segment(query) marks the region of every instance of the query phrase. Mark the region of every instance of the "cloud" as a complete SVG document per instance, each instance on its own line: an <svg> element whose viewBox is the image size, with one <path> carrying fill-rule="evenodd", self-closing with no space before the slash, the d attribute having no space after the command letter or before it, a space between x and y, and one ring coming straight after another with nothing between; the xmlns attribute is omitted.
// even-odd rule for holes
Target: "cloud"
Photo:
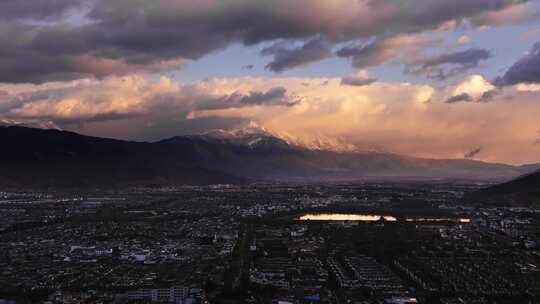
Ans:
<svg viewBox="0 0 540 304"><path fill-rule="evenodd" d="M536 39L540 37L540 29L534 29L523 33L519 35L519 39L522 41L527 41L531 39Z"/></svg>
<svg viewBox="0 0 540 304"><path fill-rule="evenodd" d="M418 84L378 81L368 86L342 86L340 78L317 78L287 77L257 78L251 77L214 79L184 83L164 77L158 79L134 76L52 83L38 85L22 84L0 84L0 90L7 92L7 99L0 98L0 107L9 100L14 106L0 112L0 118L21 121L52 121L65 129L77 131L90 135L143 140L156 140L176 135L199 133L215 128L227 129L252 121L281 136L311 146L353 146L363 150L374 150L421 157L462 158L466 147L482 147L483 152L475 157L480 160L519 163L540 161L540 145L532 145L537 139L540 91L521 91L515 86L510 86L494 96L491 102L468 102L458 105L446 103L447 98L467 92L475 101L486 92L495 88L480 75L473 75L454 85L441 88Z"/></svg>
<svg viewBox="0 0 540 304"><path fill-rule="evenodd" d="M318 37L310 40L305 43L300 47L296 48L288 48L284 42L278 43L275 44L262 50L262 55L275 57L273 59L266 67L268 69L275 72L282 72L286 70L307 65L314 62L330 57L332 54L328 44L324 39Z"/></svg>
<svg viewBox="0 0 540 304"><path fill-rule="evenodd" d="M535 12L530 2L518 3L503 8L498 10L487 11L472 19L473 23L480 24L485 26L489 26L511 24L518 24L527 21L531 20L538 16L538 11Z"/></svg>
<svg viewBox="0 0 540 304"><path fill-rule="evenodd" d="M537 100L540 96L540 92L520 91L513 87L506 88L502 93L493 96L492 102L476 102L484 93L495 88L480 75L473 75L454 85L442 88L404 83L378 81L368 86L342 86L340 78L307 78L227 79L227 87L252 86L259 91L266 91L269 87L284 86L290 94L302 95L302 102L293 107L236 108L208 111L194 111L188 116L192 119L215 117L240 118L256 122L269 130L294 142L316 147L323 143L326 147L334 145L344 149L352 145L358 149L384 151L405 155L445 158L463 158L465 147L482 147L483 152L475 157L480 160L519 163L535 162L539 160L540 145L531 148L531 143L536 141L540 111ZM445 103L448 98L463 93L469 94L472 102L464 102L459 105ZM319 85L328 79L326 87ZM305 87L306 82L313 84Z"/></svg>
<svg viewBox="0 0 540 304"><path fill-rule="evenodd" d="M482 149L480 148L475 148L470 151L464 154L464 158L467 159L472 159L476 157L477 155L481 153Z"/></svg>
<svg viewBox="0 0 540 304"><path fill-rule="evenodd" d="M167 69L173 63L195 60L236 43L247 45L284 40L300 42L315 36L328 41L329 46L325 47L320 40L310 40L300 47L276 50L269 68L278 71L307 64L328 57L328 48L343 43L377 37L376 43L353 58L356 67L375 65L408 53L419 42L414 40L415 34L436 29L447 23L456 23L491 12L498 12L516 3L512 0L422 0L400 1L301 0L295 1L282 0L270 1L256 0L216 1L212 0L188 1L157 0L150 2L143 0L46 0L24 1L6 0L0 2L0 20L8 20L0 25L0 82L19 83L24 82L41 83L54 80L67 80L91 77L101 78L112 75L122 75ZM391 46L405 46L401 49L391 50ZM476 25L480 26L486 21L478 20Z"/></svg>
<svg viewBox="0 0 540 304"><path fill-rule="evenodd" d="M471 38L470 37L466 35L463 35L458 38L457 43L460 45L469 44L471 42Z"/></svg>
<svg viewBox="0 0 540 304"><path fill-rule="evenodd" d="M297 103L295 102L289 102L286 98L286 92L287 90L283 87L274 87L265 92L261 92L253 91L249 93L249 95L244 96L240 99L240 103L248 105L253 105L274 104L281 104L283 103L288 105Z"/></svg>
<svg viewBox="0 0 540 304"><path fill-rule="evenodd" d="M466 72L474 68L478 67L479 63L492 57L492 54L488 50L475 48L469 48L467 50L441 54L425 59L418 59L413 64L419 67L409 67L407 71L416 74L423 75L429 78L443 80Z"/></svg>
<svg viewBox="0 0 540 304"><path fill-rule="evenodd" d="M130 119L138 117L161 115L165 113L185 113L197 110L215 110L259 106L263 107L278 106L292 107L300 102L300 98L296 96L288 96L287 91L284 87L273 87L263 91L252 90L248 92L234 91L222 91L210 88L205 83L189 84L182 85L172 82L169 78L163 77L158 81L151 81L139 76L111 78L101 81L95 81L85 80L62 84L47 84L10 96L10 100L4 104L0 103L0 117L32 120L39 119L55 121L65 123L80 123Z"/></svg>
<svg viewBox="0 0 540 304"><path fill-rule="evenodd" d="M472 102L473 100L473 99L470 95L466 93L462 93L462 94L452 96L446 100L446 103L450 103L465 102Z"/></svg>
<svg viewBox="0 0 540 304"><path fill-rule="evenodd" d="M494 1L484 0L471 1L463 0L450 1L438 0L426 1L424 5L419 5L418 10L418 16L422 16L425 18L416 22L420 24L428 24L437 23L443 20L452 20L461 18L467 16L477 16L486 12L499 11L512 5L517 1L504 1L498 0ZM418 3L412 3L409 5L418 5ZM479 24L484 24L479 21Z"/></svg>
<svg viewBox="0 0 540 304"><path fill-rule="evenodd" d="M458 95L463 93L467 93L475 98L480 98L485 92L492 91L496 89L496 87L488 81L481 75L470 75L465 78L460 82L454 86L450 87L452 95Z"/></svg>
<svg viewBox="0 0 540 304"><path fill-rule="evenodd" d="M540 65L540 42L537 42L532 48L529 53L520 59L509 68L504 75L496 80L497 85L504 86L512 85L522 83L529 84L540 83L540 69L538 68Z"/></svg>
<svg viewBox="0 0 540 304"><path fill-rule="evenodd" d="M368 73L366 70L362 70L356 75L346 76L341 79L341 85L360 86L365 86L370 85L376 82L378 80L374 78L370 78Z"/></svg>
<svg viewBox="0 0 540 304"><path fill-rule="evenodd" d="M483 93L482 94L477 100L479 102L487 102L492 101L499 93L500 95L500 91L496 90L490 90Z"/></svg>
<svg viewBox="0 0 540 304"><path fill-rule="evenodd" d="M483 77L480 75L472 75L467 77L455 85L445 88L446 103L471 102L482 103L494 101L503 91L499 89L489 82Z"/></svg>
<svg viewBox="0 0 540 304"><path fill-rule="evenodd" d="M446 103L450 103L467 102L489 102L493 100L500 92L496 90L491 90L485 92L479 97L475 99L471 95L467 93L463 93L449 97L446 101Z"/></svg>
<svg viewBox="0 0 540 304"><path fill-rule="evenodd" d="M350 58L354 67L359 68L363 68L375 66L382 64L388 61L396 59L405 60L409 57L416 57L420 49L432 43L432 40L415 35L402 35L381 39L377 39L362 45L351 45L344 47L336 52L337 57Z"/></svg>
<svg viewBox="0 0 540 304"><path fill-rule="evenodd" d="M516 85L515 86L516 90L524 92L536 92L540 91L540 84L526 83L520 83ZM500 80L498 79L497 79L495 80Z"/></svg>
<svg viewBox="0 0 540 304"><path fill-rule="evenodd" d="M244 95L236 92L232 94L215 98L205 99L196 102L196 110L213 110L233 108L238 108L250 106L285 106L290 107L298 104L300 100L293 100L286 96L286 89L282 87L274 87L265 92L256 91L252 91L248 94Z"/></svg>
<svg viewBox="0 0 540 304"><path fill-rule="evenodd" d="M45 20L53 18L63 17L71 11L83 7L84 2L76 0L38 0L28 1L6 0L0 1L0 19L4 20L25 19Z"/></svg>
<svg viewBox="0 0 540 304"><path fill-rule="evenodd" d="M342 85L361 86L371 85L373 83L377 81L376 79L372 78L362 78L355 76L347 76L342 78L341 83Z"/></svg>

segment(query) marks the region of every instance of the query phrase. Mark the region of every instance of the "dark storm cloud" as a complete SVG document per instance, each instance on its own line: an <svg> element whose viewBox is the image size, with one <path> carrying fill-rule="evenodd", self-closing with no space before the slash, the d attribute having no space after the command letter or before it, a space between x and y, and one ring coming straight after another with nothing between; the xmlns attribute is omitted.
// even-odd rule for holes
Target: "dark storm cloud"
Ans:
<svg viewBox="0 0 540 304"><path fill-rule="evenodd" d="M480 148L476 148L464 154L464 158L467 159L471 159L478 155L483 150Z"/></svg>
<svg viewBox="0 0 540 304"><path fill-rule="evenodd" d="M446 100L446 103L450 103L465 102L471 102L473 101L473 97L466 93L462 93L462 94L452 96Z"/></svg>
<svg viewBox="0 0 540 304"><path fill-rule="evenodd" d="M480 102L488 102L493 100L500 92L501 91L495 90L491 90L484 92L478 99L477 101Z"/></svg>
<svg viewBox="0 0 540 304"><path fill-rule="evenodd" d="M486 50L482 49L470 48L468 50L445 54L437 56L426 61L423 65L423 67L429 67L436 66L444 64L455 64L470 68L478 66L478 63L482 60L488 59L492 56L490 52Z"/></svg>
<svg viewBox="0 0 540 304"><path fill-rule="evenodd" d="M381 64L387 60L392 59L387 56L383 56L378 54L384 54L385 49L384 45L384 41L377 40L361 45L352 45L346 46L336 52L336 56L344 58L350 58L354 67L358 68L362 68L369 67Z"/></svg>
<svg viewBox="0 0 540 304"><path fill-rule="evenodd" d="M374 78L369 78L357 76L346 76L341 79L341 85L360 86L367 86L372 84L376 82L378 80Z"/></svg>
<svg viewBox="0 0 540 304"><path fill-rule="evenodd" d="M456 0L452 1L438 0L430 0L428 1L422 1L423 3L418 6L416 16L422 18L415 19L415 24L419 26L428 26L433 24L437 24L446 20L459 20L467 16L473 16L486 11L497 11L505 8L510 4L516 4L525 2L529 2L519 0L515 1L497 0ZM411 6L416 4L415 1L408 1Z"/></svg>
<svg viewBox="0 0 540 304"><path fill-rule="evenodd" d="M51 18L56 18L65 15L70 10L77 8L81 8L85 1L75 0L33 0L29 1L19 0L2 0L0 3L0 20L27 19L45 20Z"/></svg>
<svg viewBox="0 0 540 304"><path fill-rule="evenodd" d="M409 66L406 71L425 76L429 78L443 80L450 77L467 72L471 69L478 67L479 63L492 57L492 55L490 51L484 49L472 48L466 50L438 55L424 60L419 60L413 64L420 66L418 67Z"/></svg>
<svg viewBox="0 0 540 304"><path fill-rule="evenodd" d="M434 40L421 37L417 35L398 35L389 37L373 39L365 43L359 44L357 43L346 46L336 52L337 57L348 58L351 60L353 66L360 69L379 65L392 60L399 59L400 61L407 62L413 58L418 56L419 51L423 48L433 44Z"/></svg>
<svg viewBox="0 0 540 304"><path fill-rule="evenodd" d="M530 52L511 66L504 75L496 80L496 84L501 86L512 85L520 83L540 83L540 42L537 42L532 48Z"/></svg>
<svg viewBox="0 0 540 304"><path fill-rule="evenodd" d="M98 44L93 45L91 41L85 38L85 32L80 29L75 29L67 25L60 26L38 27L27 25L21 26L16 23L5 25L0 24L0 82L15 83L25 82L40 83L56 80L61 81L88 77L92 76L100 78L111 75L121 75L139 71L153 71L166 66L166 62L162 60L155 61L144 55L131 52L122 53L118 50L103 48Z"/></svg>
<svg viewBox="0 0 540 304"><path fill-rule="evenodd" d="M298 67L307 65L311 63L316 62L329 57L332 55L329 45L323 38L315 38L310 40L300 47L296 48L289 48L281 43L274 44L273 46L263 49L261 53L266 56L274 56L273 60L265 67L268 69L275 72L279 72Z"/></svg>
<svg viewBox="0 0 540 304"><path fill-rule="evenodd" d="M214 1L132 0L2 0L0 4L0 19L9 21L0 25L0 82L39 82L80 78L89 76L102 77L142 71L154 71L167 66L170 61L182 59L196 59L235 43L249 45L281 39L303 41L314 36L324 37L330 46L325 46L321 39L310 40L300 48L273 50L274 59L269 65L270 70L280 71L326 58L332 45L342 42L382 35L390 37L406 33L413 33L435 28L447 21L472 17L484 12L502 9L518 2L509 0L431 0L391 1L371 0L356 2L337 0L339 5L325 6L325 0L271 1L263 0ZM302 11L309 8L311 13L307 14ZM31 19L40 23L22 21ZM73 20L64 22L68 16Z"/></svg>
<svg viewBox="0 0 540 304"><path fill-rule="evenodd" d="M286 89L282 87L274 87L265 92L253 91L246 95L238 93L217 97L201 97L196 103L196 110L214 110L245 107L258 105L275 106L293 106L299 103L299 99L291 99L286 94Z"/></svg>
<svg viewBox="0 0 540 304"><path fill-rule="evenodd" d="M240 101L240 103L248 105L258 105L278 102L287 101L287 105L291 103L286 100L286 89L282 87L275 87L265 92L250 92L250 94L243 97Z"/></svg>
<svg viewBox="0 0 540 304"><path fill-rule="evenodd" d="M372 65L381 64L369 61L369 57L376 53L380 51L381 49L377 43L377 41L374 41L363 45L350 45L338 50L335 54L339 57L346 58L351 58L353 66L357 68L362 68L367 67Z"/></svg>

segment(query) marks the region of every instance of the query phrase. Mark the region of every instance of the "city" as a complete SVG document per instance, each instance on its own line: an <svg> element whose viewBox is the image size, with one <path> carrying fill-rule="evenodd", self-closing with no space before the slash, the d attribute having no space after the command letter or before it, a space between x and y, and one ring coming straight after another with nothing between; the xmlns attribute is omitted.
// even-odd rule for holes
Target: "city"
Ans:
<svg viewBox="0 0 540 304"><path fill-rule="evenodd" d="M132 303L153 301L183 303L534 303L540 299L540 247L538 243L540 210L532 207L503 207L461 204L461 196L479 185L440 183L363 183L359 184L283 185L279 184L230 185L139 188L121 191L97 191L83 195L71 192L41 193L3 192L0 207L2 213L0 241L1 255L0 297L6 303Z"/></svg>

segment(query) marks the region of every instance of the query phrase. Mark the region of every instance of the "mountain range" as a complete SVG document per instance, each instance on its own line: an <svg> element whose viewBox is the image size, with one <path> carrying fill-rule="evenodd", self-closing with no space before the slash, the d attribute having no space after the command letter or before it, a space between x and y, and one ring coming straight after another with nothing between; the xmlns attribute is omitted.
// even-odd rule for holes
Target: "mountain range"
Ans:
<svg viewBox="0 0 540 304"><path fill-rule="evenodd" d="M515 166L462 159L425 159L380 152L347 151L343 152L308 148L293 144L266 132L248 131L235 132L217 131L200 135L180 136L154 142L139 142L93 137L55 129L43 129L24 126L0 125L0 186L53 187L116 187L136 185L198 184L241 183L255 181L307 182L330 181L393 180L413 179L418 180L483 180L504 181L532 172L540 167L536 165Z"/></svg>

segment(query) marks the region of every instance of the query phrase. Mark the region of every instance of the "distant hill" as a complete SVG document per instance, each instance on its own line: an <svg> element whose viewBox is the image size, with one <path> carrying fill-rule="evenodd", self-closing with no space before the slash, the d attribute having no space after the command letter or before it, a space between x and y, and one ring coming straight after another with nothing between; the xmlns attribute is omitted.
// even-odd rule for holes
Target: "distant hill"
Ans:
<svg viewBox="0 0 540 304"><path fill-rule="evenodd" d="M533 206L540 207L540 171L539 171L522 176L516 179L467 194L465 197L468 202L480 204L491 204L513 206Z"/></svg>
<svg viewBox="0 0 540 304"><path fill-rule="evenodd" d="M238 134L211 134L175 137L157 142L135 142L92 137L59 130L48 130L17 126L0 126L0 185L9 186L60 187L89 187L141 185L190 184L239 183L256 180L275 181L351 181L373 179L401 180L406 179L431 179L507 180L529 172L537 166L520 167L469 160L445 160L423 159L378 152L338 152L310 149L290 144L283 140L266 133L251 132Z"/></svg>

